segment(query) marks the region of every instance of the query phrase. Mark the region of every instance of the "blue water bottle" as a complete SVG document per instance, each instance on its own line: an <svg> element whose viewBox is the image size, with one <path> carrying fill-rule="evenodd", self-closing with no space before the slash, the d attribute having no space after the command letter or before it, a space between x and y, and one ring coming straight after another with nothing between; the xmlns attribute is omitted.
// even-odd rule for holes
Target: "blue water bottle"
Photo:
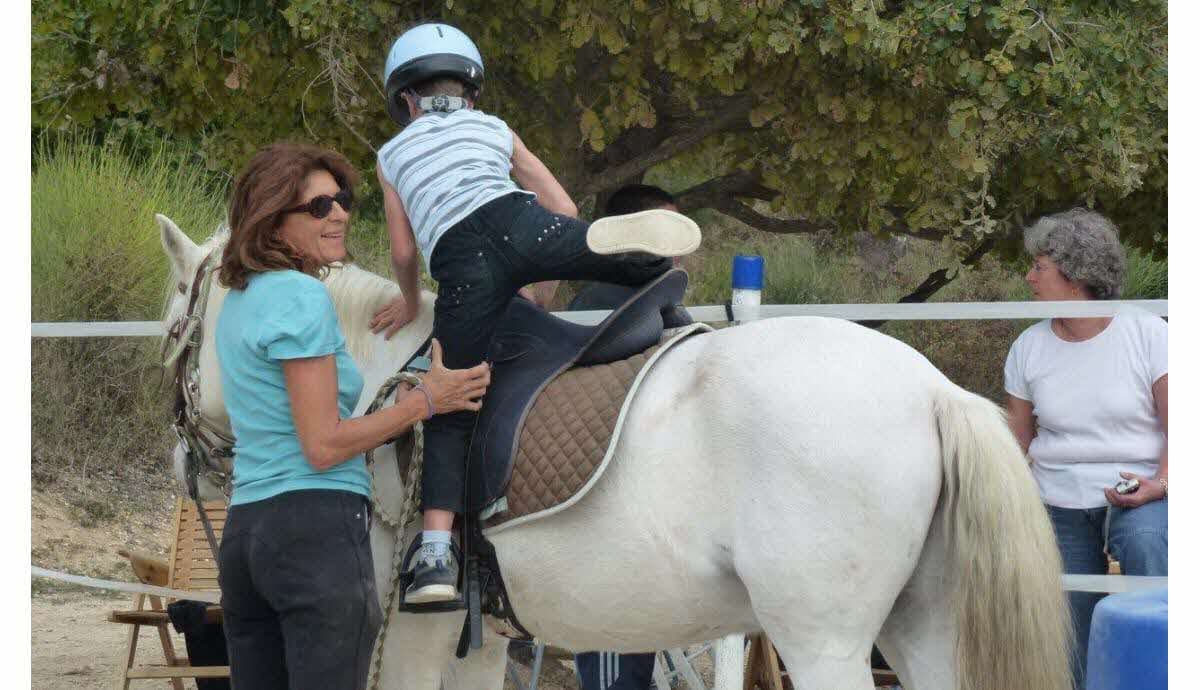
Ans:
<svg viewBox="0 0 1200 690"><path fill-rule="evenodd" d="M758 319L764 275L764 260L762 256L756 255L737 255L733 257L732 274L732 291L730 305L734 307L739 318L734 324Z"/></svg>

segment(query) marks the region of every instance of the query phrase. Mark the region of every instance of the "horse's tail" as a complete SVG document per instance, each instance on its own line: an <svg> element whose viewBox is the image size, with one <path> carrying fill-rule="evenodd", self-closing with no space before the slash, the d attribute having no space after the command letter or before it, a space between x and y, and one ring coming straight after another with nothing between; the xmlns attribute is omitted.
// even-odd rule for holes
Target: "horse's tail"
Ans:
<svg viewBox="0 0 1200 690"><path fill-rule="evenodd" d="M934 409L941 440L944 475L942 493L949 559L955 578L953 606L958 636L955 645L957 687L961 690L1005 690L1013 688L1055 690L1071 688L1068 660L1070 635L1069 616L1061 583L1061 563L1053 532L1024 457L997 405L951 384L935 396Z"/></svg>

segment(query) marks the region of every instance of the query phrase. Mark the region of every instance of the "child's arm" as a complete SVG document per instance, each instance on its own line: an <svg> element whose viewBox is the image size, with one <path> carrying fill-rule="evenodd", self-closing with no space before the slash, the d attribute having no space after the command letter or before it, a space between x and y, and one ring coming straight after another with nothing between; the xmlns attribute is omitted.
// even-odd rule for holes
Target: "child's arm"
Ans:
<svg viewBox="0 0 1200 690"><path fill-rule="evenodd" d="M420 289L418 277L418 256L416 242L410 222L397 192L386 178L381 168L377 164L377 174L384 196L384 208L391 248L391 261L393 270L401 290L401 297L391 302L376 313L369 324L375 334L386 328L385 338L390 339L397 331L416 317L420 309Z"/></svg>
<svg viewBox="0 0 1200 690"><path fill-rule="evenodd" d="M517 134L513 131L513 153L512 157L513 173L521 187L537 194L539 204L549 211L575 218L578 214L578 210L566 191L547 167L531 152L527 148Z"/></svg>
<svg viewBox="0 0 1200 690"><path fill-rule="evenodd" d="M513 132L513 173L521 187L537 194L539 204L549 211L571 217L577 217L578 211L572 200L550 170L527 148L517 134ZM548 309L558 286L558 281L545 281L534 285L532 292L526 295L539 305Z"/></svg>

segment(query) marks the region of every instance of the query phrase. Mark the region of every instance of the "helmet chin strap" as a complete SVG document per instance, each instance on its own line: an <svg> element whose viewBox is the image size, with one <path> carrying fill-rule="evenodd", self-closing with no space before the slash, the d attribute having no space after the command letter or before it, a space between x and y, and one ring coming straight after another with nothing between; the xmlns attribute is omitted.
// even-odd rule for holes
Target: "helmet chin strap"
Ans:
<svg viewBox="0 0 1200 690"><path fill-rule="evenodd" d="M421 111L426 112L451 112L466 108L470 105L467 99L461 97L444 95L419 97L418 106Z"/></svg>

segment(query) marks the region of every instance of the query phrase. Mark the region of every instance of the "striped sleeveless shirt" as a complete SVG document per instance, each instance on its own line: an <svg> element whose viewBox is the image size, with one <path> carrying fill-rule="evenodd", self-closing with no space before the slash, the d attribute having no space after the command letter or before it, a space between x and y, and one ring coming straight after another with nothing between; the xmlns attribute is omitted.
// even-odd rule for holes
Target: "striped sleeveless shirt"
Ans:
<svg viewBox="0 0 1200 690"><path fill-rule="evenodd" d="M463 109L449 113L429 112L416 119L378 151L378 160L386 178L396 190L404 207L428 269L436 243L444 233L484 204L506 194L521 190L511 178L513 136L505 121L477 110Z"/></svg>

